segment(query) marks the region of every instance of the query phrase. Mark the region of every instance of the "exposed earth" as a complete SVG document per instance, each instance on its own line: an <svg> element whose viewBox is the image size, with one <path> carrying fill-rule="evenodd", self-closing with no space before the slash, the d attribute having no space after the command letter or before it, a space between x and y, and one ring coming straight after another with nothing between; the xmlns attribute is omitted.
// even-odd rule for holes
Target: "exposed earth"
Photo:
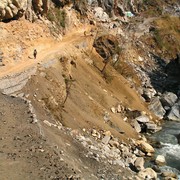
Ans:
<svg viewBox="0 0 180 180"><path fill-rule="evenodd" d="M157 179L157 174L152 168L144 168L144 158L153 157L154 149L144 136L160 129L162 119L179 119L177 113L172 115L171 108L179 108L179 83L178 55L179 50L177 46L168 52L167 42L178 46L180 42L179 26L177 25L178 17L165 17L161 18L152 16L145 18L148 12L143 9L138 11L132 8L138 7L136 3L129 5L136 17L122 17L117 21L105 6L97 11L96 4L88 9L84 18L84 9L86 5L78 1L73 5L69 2L63 1L59 8L66 12L66 27L56 26L56 19L53 23L44 15L46 11L39 8L38 3L31 7L32 13L31 19L26 15L16 18L23 9L19 6L17 14L13 13L11 18L5 14L0 13L0 58L1 62L0 73L0 179L8 180L41 179L83 179L87 180L96 179L114 180L123 179ZM163 28L163 22L171 22L175 30L168 36ZM170 96L171 100L167 99L163 93L172 88ZM37 57L35 60L32 52L37 49ZM42 7L46 9L47 1L42 1ZM175 75L171 72L171 67L177 67L174 71ZM101 13L105 8L101 18L96 14ZM52 14L52 6L48 9ZM169 13L175 9L170 8ZM160 39L161 35L166 38ZM55 8L54 14L58 12ZM0 8L4 5L0 3ZM141 11L142 16L138 16Z"/></svg>

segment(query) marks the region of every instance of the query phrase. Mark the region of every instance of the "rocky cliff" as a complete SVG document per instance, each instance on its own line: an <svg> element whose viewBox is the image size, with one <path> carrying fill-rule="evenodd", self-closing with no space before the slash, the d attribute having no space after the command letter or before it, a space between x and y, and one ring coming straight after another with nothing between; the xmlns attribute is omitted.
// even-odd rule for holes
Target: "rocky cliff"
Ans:
<svg viewBox="0 0 180 180"><path fill-rule="evenodd" d="M2 0L0 3L0 21L4 20L17 19L25 15L29 18L32 18L29 16L31 15L33 10L37 15L42 15L45 13L47 13L48 7L48 0Z"/></svg>

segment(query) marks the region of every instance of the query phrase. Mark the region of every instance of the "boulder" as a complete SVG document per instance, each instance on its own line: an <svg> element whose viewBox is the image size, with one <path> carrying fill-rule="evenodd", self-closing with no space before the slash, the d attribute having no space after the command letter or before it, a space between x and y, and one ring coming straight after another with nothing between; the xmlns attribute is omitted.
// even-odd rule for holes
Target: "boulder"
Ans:
<svg viewBox="0 0 180 180"><path fill-rule="evenodd" d="M103 22L108 22L109 21L109 17L107 13L105 12L104 11L101 7L95 7L94 9L94 13L95 17L102 21Z"/></svg>
<svg viewBox="0 0 180 180"><path fill-rule="evenodd" d="M162 155L158 155L156 158L155 162L158 166L162 166L166 164L166 161L164 156Z"/></svg>
<svg viewBox="0 0 180 180"><path fill-rule="evenodd" d="M163 107L159 99L159 97L154 97L151 102L149 106L149 110L153 112L155 115L161 119L163 118L166 112Z"/></svg>
<svg viewBox="0 0 180 180"><path fill-rule="evenodd" d="M140 149L141 150L146 153L154 153L155 151L153 147L149 144L147 142L141 141L137 141L138 146Z"/></svg>
<svg viewBox="0 0 180 180"><path fill-rule="evenodd" d="M139 171L140 171L144 169L144 158L143 157L139 157L135 160L134 165L138 172Z"/></svg>
<svg viewBox="0 0 180 180"><path fill-rule="evenodd" d="M138 176L144 179L146 179L148 177L151 179L157 179L157 174L154 170L150 168L145 168L147 169L141 170L138 174Z"/></svg>
<svg viewBox="0 0 180 180"><path fill-rule="evenodd" d="M137 117L136 119L138 122L145 123L149 122L149 120L148 116L144 115Z"/></svg>
<svg viewBox="0 0 180 180"><path fill-rule="evenodd" d="M164 172L160 175L163 177L173 178L177 178L177 175L175 173L167 171Z"/></svg>
<svg viewBox="0 0 180 180"><path fill-rule="evenodd" d="M139 123L135 120L132 122L132 125L136 131L136 132L140 133L138 132L141 132L141 127Z"/></svg>
<svg viewBox="0 0 180 180"><path fill-rule="evenodd" d="M168 115L167 116L169 120L176 121L180 121L180 99L178 102L173 105Z"/></svg>
<svg viewBox="0 0 180 180"><path fill-rule="evenodd" d="M157 126L155 123L151 122L147 123L146 122L147 129L154 132L160 131L162 128L162 127Z"/></svg>
<svg viewBox="0 0 180 180"><path fill-rule="evenodd" d="M163 107L168 106L170 107L174 105L175 101L176 102L178 98L174 93L170 92L165 92L162 96L160 100L163 106Z"/></svg>
<svg viewBox="0 0 180 180"><path fill-rule="evenodd" d="M112 113L116 113L117 111L115 107L112 107L111 110Z"/></svg>

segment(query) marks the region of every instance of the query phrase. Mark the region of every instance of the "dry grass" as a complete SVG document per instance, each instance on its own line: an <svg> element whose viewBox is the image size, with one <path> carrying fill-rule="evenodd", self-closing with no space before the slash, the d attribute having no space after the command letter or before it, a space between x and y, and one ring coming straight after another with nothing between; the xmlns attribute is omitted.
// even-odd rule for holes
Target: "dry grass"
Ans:
<svg viewBox="0 0 180 180"><path fill-rule="evenodd" d="M159 49L160 49L165 53L171 55L171 56L174 55L180 51L180 18L176 17L171 17L166 15L166 16L163 17L155 21L155 25L157 28L154 33L154 39Z"/></svg>

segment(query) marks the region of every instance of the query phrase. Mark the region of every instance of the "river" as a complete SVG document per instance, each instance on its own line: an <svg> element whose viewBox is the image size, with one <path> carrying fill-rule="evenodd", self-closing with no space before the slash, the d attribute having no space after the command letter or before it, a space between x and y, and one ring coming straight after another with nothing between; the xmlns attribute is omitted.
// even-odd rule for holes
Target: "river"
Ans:
<svg viewBox="0 0 180 180"><path fill-rule="evenodd" d="M164 171L170 171L175 172L178 176L178 180L180 180L180 146L178 143L176 136L178 134L180 134L180 122L178 123L179 122L166 121L163 126L162 130L154 134L153 133L153 138L161 142L162 146L162 148L160 148L156 149L156 151L155 156L160 155L164 155L166 159L166 166L161 167L161 170Z"/></svg>

